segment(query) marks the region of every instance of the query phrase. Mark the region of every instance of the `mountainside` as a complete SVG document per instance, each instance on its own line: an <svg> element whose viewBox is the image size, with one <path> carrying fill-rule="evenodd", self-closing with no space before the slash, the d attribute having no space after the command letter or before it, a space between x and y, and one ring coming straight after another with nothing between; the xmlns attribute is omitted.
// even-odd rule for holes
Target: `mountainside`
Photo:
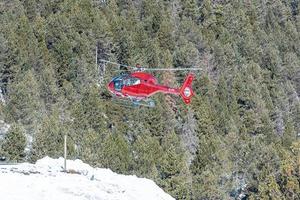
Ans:
<svg viewBox="0 0 300 200"><path fill-rule="evenodd" d="M172 0L0 0L0 157L4 156L10 161L33 162L46 156L57 158L62 156L64 135L68 135L68 156L72 159L79 159L94 167L109 168L118 173L131 174L151 179L165 191L176 199L300 199L300 7L300 0ZM195 72L193 84L194 96L188 106L183 103L181 98L173 95L156 94L152 97L156 104L155 108L139 107L128 107L117 104L106 87L110 80L121 73L116 66L102 63L101 59L132 66L138 63L149 68L202 68ZM179 88L188 71L172 72L152 72L159 83Z"/></svg>
<svg viewBox="0 0 300 200"><path fill-rule="evenodd" d="M0 187L1 199L8 199L21 200L25 199L38 200L54 199L61 200L85 200L139 200L141 199L146 200L174 200L171 196L165 193L152 181L147 179L139 178L135 176L127 176L117 174L108 169L93 168L79 160L71 161L72 160L67 160L68 173L63 172L63 158L53 159L46 157L39 160L34 164L25 163L16 165L0 165Z"/></svg>

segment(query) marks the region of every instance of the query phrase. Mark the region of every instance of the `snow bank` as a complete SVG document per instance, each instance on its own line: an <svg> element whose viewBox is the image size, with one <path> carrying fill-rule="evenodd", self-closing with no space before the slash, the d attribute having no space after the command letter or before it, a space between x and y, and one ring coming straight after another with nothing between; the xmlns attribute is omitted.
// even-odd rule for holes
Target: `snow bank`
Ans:
<svg viewBox="0 0 300 200"><path fill-rule="evenodd" d="M120 175L108 169L93 168L79 160L72 161L70 160L67 161L67 167L70 173L62 172L63 168L63 158L53 159L46 157L33 164L25 163L17 165L0 165L0 195L1 199L14 200L28 199L35 200L54 200L79 200L83 199L96 200L174 200L171 196L167 194L152 181L144 178L138 178L135 176Z"/></svg>

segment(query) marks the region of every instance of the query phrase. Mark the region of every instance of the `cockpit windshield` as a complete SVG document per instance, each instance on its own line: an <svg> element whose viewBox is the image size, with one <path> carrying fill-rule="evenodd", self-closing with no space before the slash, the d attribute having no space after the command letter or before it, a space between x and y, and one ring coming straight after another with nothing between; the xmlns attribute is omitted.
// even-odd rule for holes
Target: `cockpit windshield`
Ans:
<svg viewBox="0 0 300 200"><path fill-rule="evenodd" d="M114 82L114 86L115 90L120 91L121 90L123 86L122 81L118 80L115 80Z"/></svg>
<svg viewBox="0 0 300 200"><path fill-rule="evenodd" d="M122 90L120 89L122 89L124 85L123 83L124 77L126 79L127 76L121 75L122 76L115 77L113 80L115 90L120 91Z"/></svg>
<svg viewBox="0 0 300 200"><path fill-rule="evenodd" d="M112 80L114 84L114 89L118 91L121 91L124 85L127 86L131 86L140 84L140 79L133 77L131 77L127 75L122 75L117 77L116 77Z"/></svg>

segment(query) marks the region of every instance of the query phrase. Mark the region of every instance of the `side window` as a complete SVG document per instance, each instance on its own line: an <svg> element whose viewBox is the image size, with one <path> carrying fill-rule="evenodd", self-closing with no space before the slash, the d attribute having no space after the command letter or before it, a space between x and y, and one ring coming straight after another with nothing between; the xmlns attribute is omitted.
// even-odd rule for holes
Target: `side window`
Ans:
<svg viewBox="0 0 300 200"><path fill-rule="evenodd" d="M137 78L127 78L129 79L125 79L123 83L125 84L123 85L130 86L140 84L140 80Z"/></svg>
<svg viewBox="0 0 300 200"><path fill-rule="evenodd" d="M128 86L132 85L129 83L131 83L129 78L124 80L124 85Z"/></svg>
<svg viewBox="0 0 300 200"><path fill-rule="evenodd" d="M135 78L135 79L132 80L132 85L136 85L140 84L140 79Z"/></svg>

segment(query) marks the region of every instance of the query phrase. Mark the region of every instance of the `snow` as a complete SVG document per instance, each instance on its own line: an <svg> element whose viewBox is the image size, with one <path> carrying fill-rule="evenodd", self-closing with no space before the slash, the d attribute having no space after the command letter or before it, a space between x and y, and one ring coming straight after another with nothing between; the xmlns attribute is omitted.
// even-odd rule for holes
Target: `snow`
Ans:
<svg viewBox="0 0 300 200"><path fill-rule="evenodd" d="M93 168L79 160L67 160L67 167L69 173L63 172L63 158L55 159L45 157L34 164L24 163L16 165L0 165L0 195L1 199L12 200L30 199L33 200L50 200L54 199L59 200L81 200L85 199L92 200L175 200L171 196L166 193L151 180L134 176L122 175L113 172L109 169Z"/></svg>

